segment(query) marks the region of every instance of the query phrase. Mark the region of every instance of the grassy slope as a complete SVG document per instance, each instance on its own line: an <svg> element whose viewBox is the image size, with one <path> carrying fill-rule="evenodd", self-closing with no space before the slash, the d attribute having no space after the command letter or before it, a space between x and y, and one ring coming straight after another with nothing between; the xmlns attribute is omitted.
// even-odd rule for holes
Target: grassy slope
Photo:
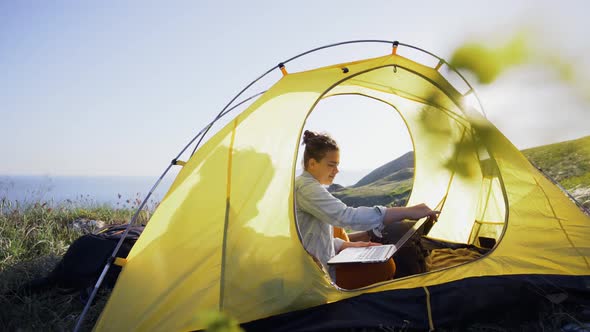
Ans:
<svg viewBox="0 0 590 332"><path fill-rule="evenodd" d="M590 135L579 139L552 144L528 149L522 150L523 154L559 182L566 188L570 189L580 184L588 184L587 179L590 179ZM586 179L585 183L582 179Z"/></svg>
<svg viewBox="0 0 590 332"><path fill-rule="evenodd" d="M413 173L414 157L412 152L408 152L402 156L379 167L368 174L357 183L355 185L337 190L333 194L349 206L371 206L375 205L394 206L404 206L412 190L413 180Z"/></svg>
<svg viewBox="0 0 590 332"><path fill-rule="evenodd" d="M558 182L578 199L583 203L590 200L590 135L579 139L522 150L523 154L537 166Z"/></svg>
<svg viewBox="0 0 590 332"><path fill-rule="evenodd" d="M374 205L397 206L403 206L407 200L412 189L413 177L413 169L407 168L395 173L391 176L381 179L367 185L353 188L345 188L333 194L350 206L370 206Z"/></svg>
<svg viewBox="0 0 590 332"><path fill-rule="evenodd" d="M530 160L558 182L582 203L590 201L590 135L579 139L523 150L523 154ZM344 188L333 193L350 206L383 205L390 206L403 206L411 193L413 168L404 168L392 174L384 174L383 178L365 185L358 187L353 186Z"/></svg>
<svg viewBox="0 0 590 332"><path fill-rule="evenodd" d="M11 331L72 330L83 307L78 294L64 294L57 288L37 295L15 293L15 291L23 282L45 276L55 266L72 241L83 234L69 226L73 221L82 218L104 220L107 224L127 222L135 211L129 208L123 209L115 209L104 206L80 206L74 203L53 207L46 203L39 203L23 206L0 199L0 331ZM90 311L84 330L91 328L106 300L104 296L99 298Z"/></svg>

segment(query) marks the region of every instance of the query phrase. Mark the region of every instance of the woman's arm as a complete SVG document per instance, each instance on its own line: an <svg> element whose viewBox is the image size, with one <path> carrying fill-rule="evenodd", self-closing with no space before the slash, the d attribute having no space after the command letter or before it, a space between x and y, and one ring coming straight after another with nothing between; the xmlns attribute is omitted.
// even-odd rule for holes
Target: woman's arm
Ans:
<svg viewBox="0 0 590 332"><path fill-rule="evenodd" d="M296 200L297 208L330 225L360 231L364 231L381 226L386 211L386 207L349 207L331 194L316 181L311 179L301 178L296 183Z"/></svg>
<svg viewBox="0 0 590 332"><path fill-rule="evenodd" d="M380 206L355 208L346 206L343 202L336 198L314 180L302 178L296 184L296 199L298 208L312 215L316 218L334 226L353 229L359 231L364 231L406 219L418 219L428 216L434 218L436 222L439 211L434 211L424 204L420 204L410 207L395 207L387 208Z"/></svg>
<svg viewBox="0 0 590 332"><path fill-rule="evenodd" d="M386 225L406 219L416 220L421 218L426 217L434 218L435 223L436 222L441 211L436 211L432 210L426 205L424 203L416 205L409 207L393 207L387 208L383 222L384 225Z"/></svg>

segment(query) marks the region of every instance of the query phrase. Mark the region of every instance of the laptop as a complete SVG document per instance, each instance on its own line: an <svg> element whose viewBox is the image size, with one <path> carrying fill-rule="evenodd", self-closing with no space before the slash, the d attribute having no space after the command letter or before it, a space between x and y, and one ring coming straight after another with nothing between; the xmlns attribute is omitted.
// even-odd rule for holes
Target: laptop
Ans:
<svg viewBox="0 0 590 332"><path fill-rule="evenodd" d="M328 261L328 264L357 263L381 263L387 261L397 249L395 245L379 245L381 246L359 247L355 247L347 248L343 250Z"/></svg>
<svg viewBox="0 0 590 332"><path fill-rule="evenodd" d="M407 241L417 234L422 235L426 233L424 229L427 224L429 232L432 222L426 223L429 219L425 217L416 222L398 241L395 245L391 244L387 245L364 247L356 248L358 247L346 248L332 258L327 262L329 265L355 263L381 263L386 261L392 257L396 253L398 249L404 246Z"/></svg>

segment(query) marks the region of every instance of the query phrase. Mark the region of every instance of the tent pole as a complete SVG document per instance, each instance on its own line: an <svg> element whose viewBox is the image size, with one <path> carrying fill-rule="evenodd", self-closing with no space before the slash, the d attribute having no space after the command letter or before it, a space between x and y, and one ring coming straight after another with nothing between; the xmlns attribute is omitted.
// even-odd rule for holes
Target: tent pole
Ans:
<svg viewBox="0 0 590 332"><path fill-rule="evenodd" d="M409 44L401 43L397 41L379 40L353 40L330 44L319 47L303 52L288 59L271 68L251 82L236 95L220 112L211 123L206 126L206 131L196 145L191 155L195 153L203 139L205 134L209 131L210 127L221 117L226 114L225 111L240 95L261 79L276 69L279 69L286 64L298 58L317 51L329 48L343 45L359 43L381 43L390 44L397 47L399 45L417 50L429 55L439 60L439 62L446 64L452 71L458 74L463 81L473 93L480 106L481 111L485 117L487 117L480 100L474 89L461 73L449 64L442 58L430 52L418 47ZM230 110L240 105L240 104L233 106ZM252 97L246 100L244 101L251 99Z"/></svg>
<svg viewBox="0 0 590 332"><path fill-rule="evenodd" d="M217 115L215 119L206 126L205 127L202 131L206 129L206 130L201 137L201 138L197 143L194 148L191 154L191 156L194 154L208 131L212 126L218 120L233 110L246 102L259 96L265 93L268 90L264 90L264 91L258 93L243 100L237 104L226 110L226 111L222 110L222 112Z"/></svg>
<svg viewBox="0 0 590 332"><path fill-rule="evenodd" d="M75 332L79 331L82 323L101 285L103 280L111 265L114 261L117 253L122 245L130 229L131 225L135 223L138 218L139 213L142 211L148 200L161 181L171 168L174 164L172 162L166 169L156 182L139 207L128 224L126 228L112 253L104 267L101 274L98 279L88 300L78 320L74 330Z"/></svg>

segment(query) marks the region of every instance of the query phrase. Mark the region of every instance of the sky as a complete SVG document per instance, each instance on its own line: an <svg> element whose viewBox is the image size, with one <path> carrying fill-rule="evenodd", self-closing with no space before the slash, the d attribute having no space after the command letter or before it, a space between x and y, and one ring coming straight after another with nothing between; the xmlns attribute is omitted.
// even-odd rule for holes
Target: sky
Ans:
<svg viewBox="0 0 590 332"><path fill-rule="evenodd" d="M519 148L531 147L590 135L590 101L581 94L590 78L590 63L585 57L590 50L587 19L590 3L583 1L498 1L475 5L472 1L263 1L12 1L0 1L0 175L159 175L187 142L211 120L248 83L280 62L309 49L342 41L361 39L395 40L420 47L448 59L456 48L469 41L500 43L524 27L532 29L538 53L547 50L576 65L576 74L582 87L564 83L550 66L532 63L511 68L490 85L474 84L488 118ZM404 127L391 124L400 120L376 107L374 117L388 116L388 121L372 121L372 127L349 115L340 121L331 121L317 112L309 122L316 130L326 130L338 139L347 156L342 166L351 171L373 168L411 150ZM288 71L293 72L341 62L388 54L391 48L384 44L356 44L313 54L289 64ZM398 149L390 155L368 150L358 138L360 130L382 133ZM276 71L243 95L249 96L268 88L281 74ZM357 107L363 107L362 101L345 101Z"/></svg>

